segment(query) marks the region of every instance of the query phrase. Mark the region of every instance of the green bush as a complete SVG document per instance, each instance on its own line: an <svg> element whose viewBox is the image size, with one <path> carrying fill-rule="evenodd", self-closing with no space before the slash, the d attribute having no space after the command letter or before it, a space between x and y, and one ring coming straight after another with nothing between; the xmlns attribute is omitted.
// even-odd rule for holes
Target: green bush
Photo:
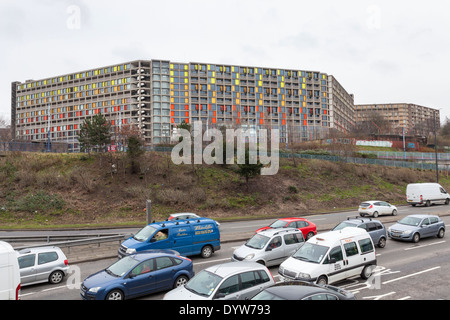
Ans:
<svg viewBox="0 0 450 320"><path fill-rule="evenodd" d="M44 191L40 191L36 193L29 193L22 198L14 202L10 208L12 211L33 212L45 212L53 210L62 210L65 206L65 202L60 196L56 195L48 194Z"/></svg>

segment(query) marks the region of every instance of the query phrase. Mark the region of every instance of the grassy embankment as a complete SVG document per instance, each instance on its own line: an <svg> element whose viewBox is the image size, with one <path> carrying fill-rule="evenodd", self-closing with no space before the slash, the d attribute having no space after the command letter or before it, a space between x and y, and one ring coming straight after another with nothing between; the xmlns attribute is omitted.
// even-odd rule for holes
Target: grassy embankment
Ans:
<svg viewBox="0 0 450 320"><path fill-rule="evenodd" d="M169 155L158 153L147 153L140 159L140 174L130 174L129 162L125 155L97 155L90 157L80 154L49 154L15 153L0 158L0 229L144 225L146 220L145 204L147 199L152 200L152 218L161 221L174 212L195 212L201 215L223 220L260 217L299 216L345 209L355 210L361 201L372 199L386 200L398 205L405 204L405 189L409 182L435 182L435 172L369 165L359 165L313 160L299 160L281 159L279 174L272 176L261 176L250 180L248 191L244 179L237 174L235 166L192 166L188 165L176 166L171 162ZM442 176L439 182L446 187L450 187L450 179Z"/></svg>

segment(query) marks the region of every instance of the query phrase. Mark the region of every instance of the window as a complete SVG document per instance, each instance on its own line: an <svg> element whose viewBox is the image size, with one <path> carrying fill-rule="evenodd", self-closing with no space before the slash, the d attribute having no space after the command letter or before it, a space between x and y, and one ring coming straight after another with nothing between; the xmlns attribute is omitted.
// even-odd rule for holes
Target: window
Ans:
<svg viewBox="0 0 450 320"><path fill-rule="evenodd" d="M274 249L275 249L281 246L282 245L281 238L280 236L277 236L273 238L270 242L267 248Z"/></svg>
<svg viewBox="0 0 450 320"><path fill-rule="evenodd" d="M311 296L304 299L302 300L338 300L338 298L334 295L323 293L319 294L316 294Z"/></svg>
<svg viewBox="0 0 450 320"><path fill-rule="evenodd" d="M374 248L373 249L373 245L370 239L368 238L360 240L358 242L361 249L361 252L364 254L370 252L372 252Z"/></svg>
<svg viewBox="0 0 450 320"><path fill-rule="evenodd" d="M55 252L47 252L45 253L39 253L38 256L38 265L40 265L52 262L58 260L58 254Z"/></svg>
<svg viewBox="0 0 450 320"><path fill-rule="evenodd" d="M304 241L302 236L301 233L297 233L293 234L289 234L284 236L284 240L286 245L288 245L300 243Z"/></svg>
<svg viewBox="0 0 450 320"><path fill-rule="evenodd" d="M168 257L159 257L161 258L156 258L156 270L159 270L173 266L173 264L172 260Z"/></svg>
<svg viewBox="0 0 450 320"><path fill-rule="evenodd" d="M259 274L255 271L250 271L252 272L247 272L240 274L242 287L243 290L249 288L250 288L259 284L262 283L262 279L261 279Z"/></svg>
<svg viewBox="0 0 450 320"><path fill-rule="evenodd" d="M438 218L436 217L431 217L430 219L430 223L433 224L438 223Z"/></svg>
<svg viewBox="0 0 450 320"><path fill-rule="evenodd" d="M335 259L336 262L344 260L343 259L343 255L342 250L340 246L333 248L330 252L329 256L329 260L328 257L324 262L324 264L329 264L331 260L331 259Z"/></svg>
<svg viewBox="0 0 450 320"><path fill-rule="evenodd" d="M33 254L24 256L18 258L19 266L20 269L26 268L34 266L35 262L35 254Z"/></svg>
<svg viewBox="0 0 450 320"><path fill-rule="evenodd" d="M143 262L133 269L131 273L131 276L136 276L148 273L155 270L154 267L154 259L152 259Z"/></svg>
<svg viewBox="0 0 450 320"><path fill-rule="evenodd" d="M358 251L357 246L355 242L350 242L352 243L348 243L344 244L344 248L347 256L348 257L358 254Z"/></svg>
<svg viewBox="0 0 450 320"><path fill-rule="evenodd" d="M220 287L217 292L220 294L228 295L229 294L239 291L239 279L238 275L235 275L225 280Z"/></svg>
<svg viewBox="0 0 450 320"><path fill-rule="evenodd" d="M427 218L425 218L422 223L422 226L426 226L430 224L429 219Z"/></svg>

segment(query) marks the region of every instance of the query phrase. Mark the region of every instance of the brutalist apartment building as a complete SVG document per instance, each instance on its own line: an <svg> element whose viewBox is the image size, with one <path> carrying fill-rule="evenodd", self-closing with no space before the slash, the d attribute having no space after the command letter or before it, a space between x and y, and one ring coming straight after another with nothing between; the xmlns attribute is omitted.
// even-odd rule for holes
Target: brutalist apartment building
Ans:
<svg viewBox="0 0 450 320"><path fill-rule="evenodd" d="M148 146L170 143L173 132L180 123L200 121L206 126L251 129L271 128L280 130L280 143L291 143L325 138L332 127L341 132L347 132L354 124L354 98L342 87L333 76L317 71L282 69L278 68L199 63L180 63L163 60L140 60L42 79L12 83L11 122L13 139L40 142L66 142L70 151L79 151L78 134L85 119L99 113L105 116L115 129L130 125L138 129Z"/></svg>

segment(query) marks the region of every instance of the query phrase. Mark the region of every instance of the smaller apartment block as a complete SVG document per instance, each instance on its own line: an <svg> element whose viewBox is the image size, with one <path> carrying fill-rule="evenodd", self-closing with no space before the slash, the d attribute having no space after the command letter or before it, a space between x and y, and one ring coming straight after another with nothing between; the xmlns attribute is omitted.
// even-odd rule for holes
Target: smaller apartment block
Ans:
<svg viewBox="0 0 450 320"><path fill-rule="evenodd" d="M405 134L414 135L426 136L433 133L440 128L440 111L435 109L418 105L405 103L398 103L396 104L373 104L355 105L355 121L360 124L370 122L374 117L381 116L389 123L388 130L391 132L383 132L383 134L402 134L404 128Z"/></svg>

